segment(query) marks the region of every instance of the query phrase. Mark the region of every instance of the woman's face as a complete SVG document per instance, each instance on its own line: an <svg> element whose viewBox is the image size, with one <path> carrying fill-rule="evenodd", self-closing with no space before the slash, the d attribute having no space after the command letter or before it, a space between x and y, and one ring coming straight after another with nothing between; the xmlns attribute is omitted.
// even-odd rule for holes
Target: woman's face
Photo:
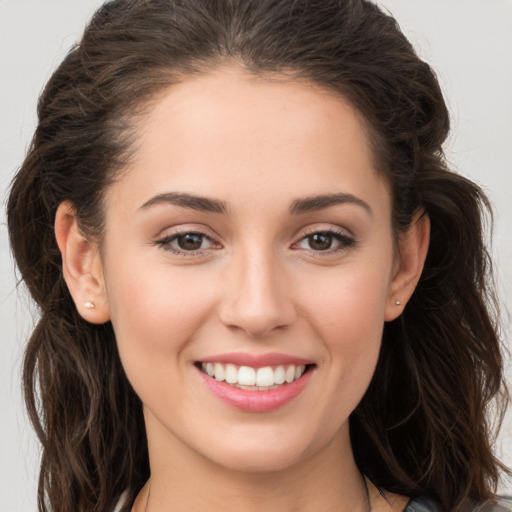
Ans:
<svg viewBox="0 0 512 512"><path fill-rule="evenodd" d="M374 170L365 132L357 114L346 101L306 83L258 79L235 68L226 68L185 81L167 90L140 124L135 157L121 179L110 187L105 199L106 226L101 263L108 307L126 374L143 403L150 449L154 457L182 455L207 460L232 469L255 471L282 469L335 448L337 453L349 453L348 418L366 391L377 361L384 321L399 315L393 288L397 271L390 221L390 195L384 179Z"/></svg>

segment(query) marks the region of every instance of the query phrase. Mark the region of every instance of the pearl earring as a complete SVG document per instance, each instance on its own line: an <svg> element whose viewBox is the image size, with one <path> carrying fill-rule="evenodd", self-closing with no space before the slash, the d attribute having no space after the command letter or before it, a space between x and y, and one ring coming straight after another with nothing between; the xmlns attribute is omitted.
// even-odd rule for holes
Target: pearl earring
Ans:
<svg viewBox="0 0 512 512"><path fill-rule="evenodd" d="M396 300L395 303L395 305L399 306L400 304L401 306L401 302L398 300Z"/></svg>
<svg viewBox="0 0 512 512"><path fill-rule="evenodd" d="M95 308L95 304L91 301L87 301L84 305L85 308L89 309L93 309Z"/></svg>

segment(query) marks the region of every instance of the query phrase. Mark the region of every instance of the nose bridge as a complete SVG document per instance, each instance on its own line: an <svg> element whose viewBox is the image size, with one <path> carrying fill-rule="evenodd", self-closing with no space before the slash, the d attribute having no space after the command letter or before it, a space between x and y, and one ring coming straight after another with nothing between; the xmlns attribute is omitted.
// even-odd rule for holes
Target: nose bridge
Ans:
<svg viewBox="0 0 512 512"><path fill-rule="evenodd" d="M282 267L278 258L268 243L260 243L257 248L252 245L239 250L230 265L230 275L224 298L221 316L223 323L232 327L238 327L253 337L266 335L278 327L283 327L292 323L295 317L295 309L287 285L286 273Z"/></svg>

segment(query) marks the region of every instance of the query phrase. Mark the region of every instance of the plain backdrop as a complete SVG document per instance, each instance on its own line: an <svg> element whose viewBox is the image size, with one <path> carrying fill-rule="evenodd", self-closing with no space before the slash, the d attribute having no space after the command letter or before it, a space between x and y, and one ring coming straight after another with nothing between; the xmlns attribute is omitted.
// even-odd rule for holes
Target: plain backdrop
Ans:
<svg viewBox="0 0 512 512"><path fill-rule="evenodd" d="M12 259L9 252L4 209L8 185L28 146L35 124L36 100L44 84L70 47L79 37L88 18L102 2L98 0L0 0L0 199L2 203L0 218L0 512L31 512L36 510L36 492L39 449L23 408L20 389L20 369L24 344L37 315L22 287L17 289ZM506 308L511 311L512 264L512 0L380 0L381 4L393 13L421 56L436 68L451 111L453 131L446 148L449 159L455 169L473 179L485 189L494 204L496 215L493 250L501 295ZM509 414L495 448L506 463L512 466L512 420ZM511 322L505 318L504 335L510 340ZM508 481L501 488L512 491Z"/></svg>

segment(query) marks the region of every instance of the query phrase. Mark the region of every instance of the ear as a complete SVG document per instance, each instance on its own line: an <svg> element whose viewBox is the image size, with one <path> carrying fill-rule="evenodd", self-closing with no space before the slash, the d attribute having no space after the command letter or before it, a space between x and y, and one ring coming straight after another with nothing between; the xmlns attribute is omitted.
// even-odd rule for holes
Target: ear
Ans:
<svg viewBox="0 0 512 512"><path fill-rule="evenodd" d="M107 322L110 318L110 314L104 281L102 264L97 243L88 240L82 233L78 225L74 205L69 201L64 201L57 209L54 228L57 242L62 258L63 275L78 312L88 322L99 324Z"/></svg>
<svg viewBox="0 0 512 512"><path fill-rule="evenodd" d="M385 313L385 321L391 321L397 318L402 312L407 302L412 295L420 278L422 272L428 249L430 236L430 221L427 215L421 210L414 218L408 231L400 236L398 243L398 253L396 258L393 276L390 286L390 290Z"/></svg>

